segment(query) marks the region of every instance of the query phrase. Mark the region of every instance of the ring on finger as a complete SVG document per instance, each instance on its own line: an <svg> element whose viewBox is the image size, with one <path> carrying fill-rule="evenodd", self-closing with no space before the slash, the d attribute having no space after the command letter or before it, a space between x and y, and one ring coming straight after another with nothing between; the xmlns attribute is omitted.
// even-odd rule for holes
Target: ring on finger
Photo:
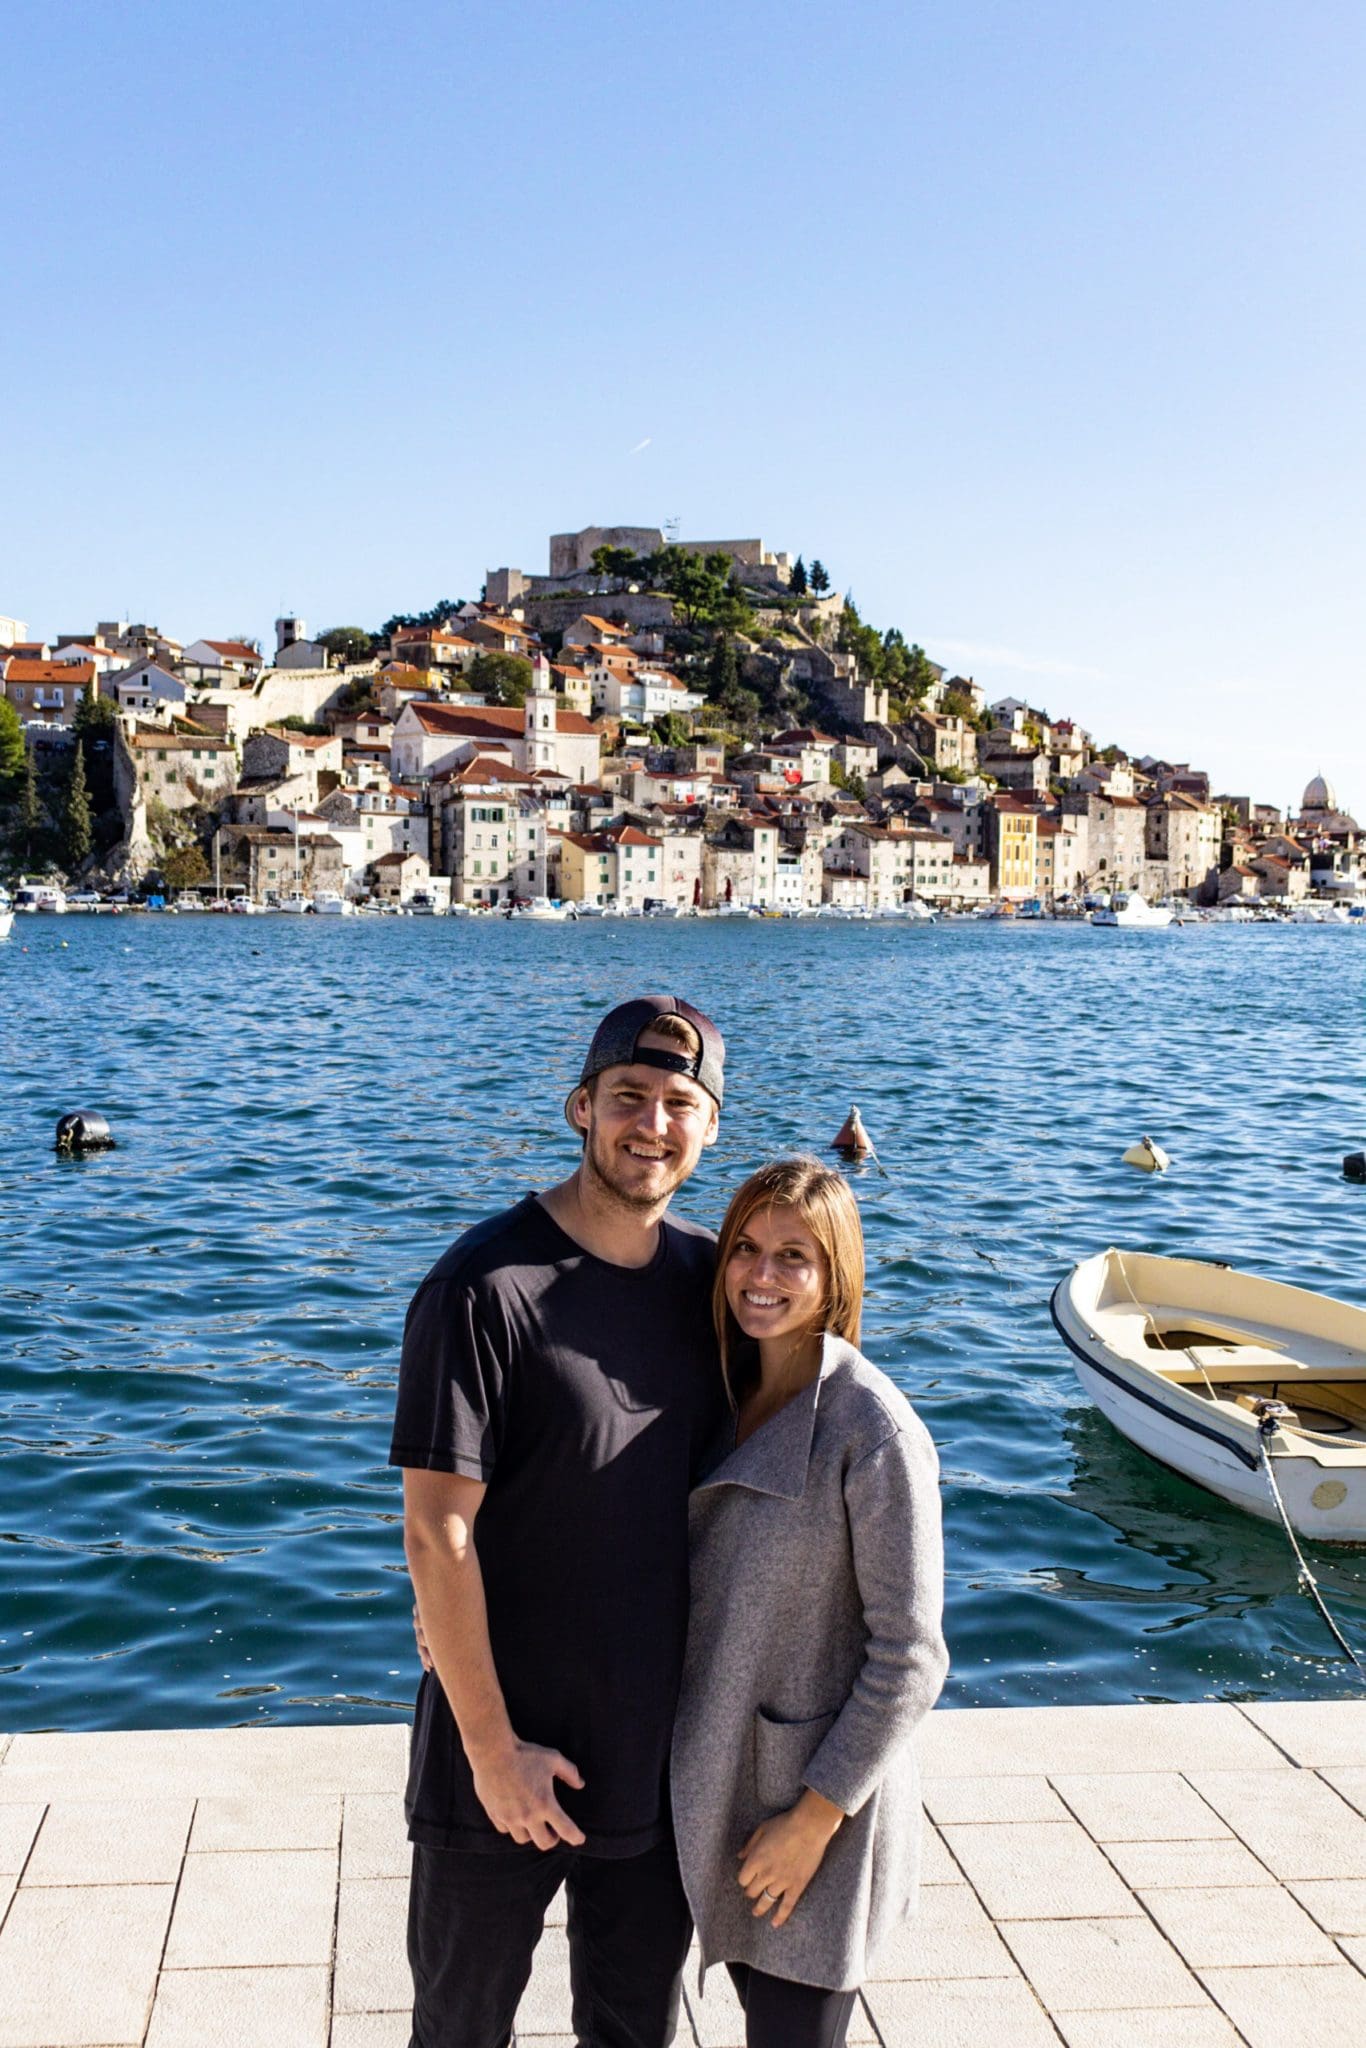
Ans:
<svg viewBox="0 0 1366 2048"><path fill-rule="evenodd" d="M781 1897L781 1893L776 1893L766 1886L762 1889L762 1896L776 1902Z"/></svg>

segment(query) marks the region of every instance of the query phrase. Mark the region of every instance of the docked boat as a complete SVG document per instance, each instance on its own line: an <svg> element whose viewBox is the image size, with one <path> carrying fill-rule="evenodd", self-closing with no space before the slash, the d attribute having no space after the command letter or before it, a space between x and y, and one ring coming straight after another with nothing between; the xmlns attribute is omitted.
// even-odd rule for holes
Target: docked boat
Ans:
<svg viewBox="0 0 1366 2048"><path fill-rule="evenodd" d="M339 892L334 890L319 890L312 899L312 908L315 913L321 915L348 915L354 913L354 905Z"/></svg>
<svg viewBox="0 0 1366 2048"><path fill-rule="evenodd" d="M1091 914L1090 922L1095 926L1131 929L1161 929L1171 925L1174 913L1170 907L1149 905L1139 892L1116 892L1108 904L1096 908Z"/></svg>
<svg viewBox="0 0 1366 2048"><path fill-rule="evenodd" d="M3 908L0 912L0 940L7 938L12 928L14 917L13 909Z"/></svg>
<svg viewBox="0 0 1366 2048"><path fill-rule="evenodd" d="M1054 1325L1072 1353L1078 1378L1104 1415L1130 1441L1173 1470L1262 1520L1279 1518L1262 1453L1271 1464L1289 1522L1298 1533L1325 1542L1366 1542L1366 1311L1314 1293L1216 1264L1109 1249L1079 1263L1055 1290L1051 1306Z"/></svg>
<svg viewBox="0 0 1366 2048"><path fill-rule="evenodd" d="M545 896L535 896L528 902L511 906L508 914L519 919L532 919L542 921L562 921L568 917L567 906L553 902Z"/></svg>
<svg viewBox="0 0 1366 2048"><path fill-rule="evenodd" d="M293 889L280 901L277 907L281 912L292 914L304 914L310 912L312 908L311 900L302 890Z"/></svg>

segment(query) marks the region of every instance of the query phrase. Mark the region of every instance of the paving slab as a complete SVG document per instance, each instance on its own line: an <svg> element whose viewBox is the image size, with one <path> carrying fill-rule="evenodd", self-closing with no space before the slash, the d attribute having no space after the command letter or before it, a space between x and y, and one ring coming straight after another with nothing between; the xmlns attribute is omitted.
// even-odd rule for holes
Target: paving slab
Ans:
<svg viewBox="0 0 1366 2048"><path fill-rule="evenodd" d="M0 1873L0 1928L2 1928L10 1904L18 1885L18 1877L16 1873Z"/></svg>
<svg viewBox="0 0 1366 2048"><path fill-rule="evenodd" d="M197 1800L189 1844L189 1852L274 1851L335 1848L341 1828L341 1798L336 1793L302 1798L202 1797Z"/></svg>
<svg viewBox="0 0 1366 2048"><path fill-rule="evenodd" d="M1106 1843L1106 1853L1126 1884L1136 1892L1151 1889L1225 1886L1277 1888L1277 1880L1242 1843L1230 1836L1226 1839Z"/></svg>
<svg viewBox="0 0 1366 2048"><path fill-rule="evenodd" d="M1240 2038L1224 2015L1210 2002L1203 2006L1096 2013L1069 2012L1057 2016L1056 2023L1067 2048L1241 2048Z"/></svg>
<svg viewBox="0 0 1366 2048"><path fill-rule="evenodd" d="M926 1811L937 1823L995 1823L1064 1820L1072 1817L1046 1778L1039 1776L982 1776L937 1779L926 1782L922 1791Z"/></svg>
<svg viewBox="0 0 1366 2048"><path fill-rule="evenodd" d="M411 2037L411 2015L406 2012L337 2015L333 2018L329 2048L409 2048ZM568 2048L574 2048L571 2040Z"/></svg>
<svg viewBox="0 0 1366 2048"><path fill-rule="evenodd" d="M0 1804L80 1798L105 1801L116 1798L199 1796L264 1798L402 1790L406 1766L408 1730L402 1723L337 1726L54 1733L15 1736L0 1768Z"/></svg>
<svg viewBox="0 0 1366 2048"><path fill-rule="evenodd" d="M1289 1883L1287 1888L1324 1931L1335 1936L1366 1935L1366 1879L1345 1879L1341 1880L1314 1880Z"/></svg>
<svg viewBox="0 0 1366 2048"><path fill-rule="evenodd" d="M412 1985L406 1955L406 1934L408 1887L407 1879L370 1879L344 1881L339 1888L336 1939L336 1962L333 2003L335 2013L411 2011Z"/></svg>
<svg viewBox="0 0 1366 2048"><path fill-rule="evenodd" d="M950 1855L941 1835L931 1823L925 1821L922 1826L920 1879L922 1886L966 1883L963 1873Z"/></svg>
<svg viewBox="0 0 1366 2048"><path fill-rule="evenodd" d="M571 1999L567 1934L563 1928L546 1927L535 1950L531 1976L519 2005L516 2020L516 2033L529 2037L564 2030L570 2021Z"/></svg>
<svg viewBox="0 0 1366 2048"><path fill-rule="evenodd" d="M1281 1880L1350 1877L1366 1877L1366 1822L1324 1779L1305 1769L1281 1773L1234 1771L1198 1774L1193 1781L1197 1790L1261 1861Z"/></svg>
<svg viewBox="0 0 1366 2048"><path fill-rule="evenodd" d="M999 1930L1043 2004L1054 2014L1069 2010L1114 2011L1200 2004L1200 1987L1174 1950L1147 1918L1004 1921Z"/></svg>
<svg viewBox="0 0 1366 2048"><path fill-rule="evenodd" d="M1201 1980L1244 2037L1249 2048L1336 2048L1361 2040L1366 2031L1366 1978L1347 1962L1337 1965L1297 1968L1215 1968L1200 1971Z"/></svg>
<svg viewBox="0 0 1366 2048"><path fill-rule="evenodd" d="M1323 1767L1317 1774L1322 1778L1361 1815L1366 1816L1366 1768L1353 1766L1337 1767Z"/></svg>
<svg viewBox="0 0 1366 2048"><path fill-rule="evenodd" d="M402 1799L387 1795L348 1795L345 1800L342 1834L341 1871L343 1879L409 1877L412 1861L412 1847L408 1840Z"/></svg>
<svg viewBox="0 0 1366 2048"><path fill-rule="evenodd" d="M877 1958L872 1980L904 1980L1009 1977L1017 1974L1014 1962L974 1892L965 1885L929 1887L922 1892L917 1916L896 1931Z"/></svg>
<svg viewBox="0 0 1366 2048"><path fill-rule="evenodd" d="M1238 1710L1277 1745L1295 1764L1310 1768L1343 1765L1366 1766L1366 1700L1346 1699L1339 1701L1297 1702L1269 1702L1245 1705Z"/></svg>
<svg viewBox="0 0 1366 2048"><path fill-rule="evenodd" d="M1161 1890L1140 1894L1144 1906L1190 1967L1331 1964L1339 1960L1338 1950L1302 1907L1282 1888L1226 1887Z"/></svg>
<svg viewBox="0 0 1366 2048"><path fill-rule="evenodd" d="M954 1826L943 1829L947 1844L990 1914L998 1919L1083 1917L1137 1915L1141 1911L1129 1890L1100 1851L1075 1821Z"/></svg>
<svg viewBox="0 0 1366 2048"><path fill-rule="evenodd" d="M46 1808L40 1802L0 1808L0 1874L22 1872Z"/></svg>
<svg viewBox="0 0 1366 2048"><path fill-rule="evenodd" d="M0 1935L0 2048L119 2048L119 2044L140 2043L147 2023L174 1893L172 1886L19 1889Z"/></svg>
<svg viewBox="0 0 1366 2048"><path fill-rule="evenodd" d="M1023 1978L875 1984L867 1989L866 2000L884 2048L1058 2048L1058 2034Z"/></svg>
<svg viewBox="0 0 1366 2048"><path fill-rule="evenodd" d="M1177 1771L1059 1775L1052 1782L1069 1810L1097 1842L1177 1840L1228 1837L1232 1831Z"/></svg>
<svg viewBox="0 0 1366 2048"><path fill-rule="evenodd" d="M168 1801L52 1802L22 1877L25 1886L110 1885L176 1882L194 1812L192 1800Z"/></svg>
<svg viewBox="0 0 1366 2048"><path fill-rule="evenodd" d="M1156 1761L1169 1771L1290 1768L1285 1755L1234 1706L1216 1702L1206 1703L1048 1708L977 1708L936 1711L922 1727L918 1748L925 1779L985 1775L1038 1775L1151 1772Z"/></svg>
<svg viewBox="0 0 1366 2048"><path fill-rule="evenodd" d="M256 1970L214 1969L162 1972L145 2048L249 2048L329 2048L329 1971L325 1968L284 1968Z"/></svg>
<svg viewBox="0 0 1366 2048"><path fill-rule="evenodd" d="M204 1853L186 1858L164 1960L167 1969L187 1969L322 1965L331 1963L337 1884L336 1850L317 1851Z"/></svg>

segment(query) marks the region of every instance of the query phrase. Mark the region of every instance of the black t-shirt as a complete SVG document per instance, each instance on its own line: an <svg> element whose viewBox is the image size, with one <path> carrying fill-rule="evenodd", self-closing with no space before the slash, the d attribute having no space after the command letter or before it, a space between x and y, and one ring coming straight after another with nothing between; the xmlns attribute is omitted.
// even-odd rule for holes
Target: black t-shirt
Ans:
<svg viewBox="0 0 1366 2048"><path fill-rule="evenodd" d="M695 1226L666 1219L654 1261L639 1270L614 1266L581 1249L531 1196L458 1238L419 1287L407 1315L390 1463L466 1474L488 1483L475 1527L495 1667L517 1737L562 1751L585 1778L582 1792L557 1782L557 1797L599 1856L627 1856L653 1846L667 1831L667 1759L685 1642L688 1597L687 1496L700 1456L720 1417L724 1396L710 1311L715 1239ZM407 1804L410 1838L426 1845L494 1850L510 1845L483 1813L445 1694L435 1674L424 1674L418 1693Z"/></svg>

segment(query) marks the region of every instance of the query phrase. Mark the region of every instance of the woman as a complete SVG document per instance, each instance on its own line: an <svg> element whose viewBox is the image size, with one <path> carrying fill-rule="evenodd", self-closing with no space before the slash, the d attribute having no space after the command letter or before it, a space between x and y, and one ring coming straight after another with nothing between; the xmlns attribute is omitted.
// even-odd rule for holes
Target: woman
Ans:
<svg viewBox="0 0 1366 2048"><path fill-rule="evenodd" d="M679 1860L706 1966L725 1961L745 2009L748 2048L841 2048L857 1993L882 1943L915 1905L921 1804L911 1734L937 1698L948 1663L941 1630L942 1562L936 1454L926 1431L897 1387L858 1353L865 1260L857 1206L845 1179L816 1160L800 1157L763 1167L734 1195L720 1232L714 1311L734 1417L690 1504L692 1600L687 1657L673 1748L673 1802Z"/></svg>

